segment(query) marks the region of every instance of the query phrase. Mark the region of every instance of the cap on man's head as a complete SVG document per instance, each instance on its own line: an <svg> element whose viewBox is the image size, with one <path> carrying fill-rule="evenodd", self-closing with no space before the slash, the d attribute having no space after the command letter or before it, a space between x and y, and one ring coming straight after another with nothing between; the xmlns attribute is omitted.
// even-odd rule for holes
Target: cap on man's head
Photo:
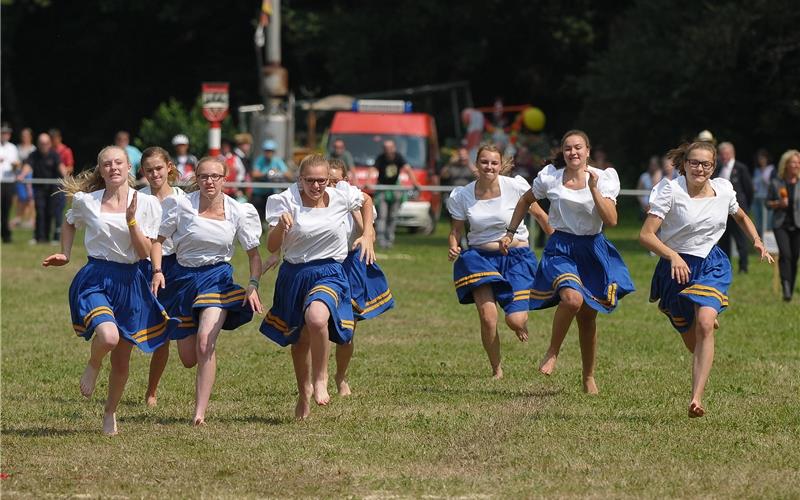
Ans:
<svg viewBox="0 0 800 500"><path fill-rule="evenodd" d="M267 151L276 151L277 149L277 144L274 140L268 139L269 140L265 140L262 144L262 150Z"/></svg>
<svg viewBox="0 0 800 500"><path fill-rule="evenodd" d="M714 137L712 133L708 130L702 130L702 131L698 133L697 140L700 141L708 142L712 142L714 141Z"/></svg>
<svg viewBox="0 0 800 500"><path fill-rule="evenodd" d="M1 127L0 128L0 133L11 133L14 131L13 130L8 123L3 123Z"/></svg>
<svg viewBox="0 0 800 500"><path fill-rule="evenodd" d="M183 134L178 134L174 136L172 140L172 144L176 146L179 145L187 145L189 144L189 140L187 136Z"/></svg>

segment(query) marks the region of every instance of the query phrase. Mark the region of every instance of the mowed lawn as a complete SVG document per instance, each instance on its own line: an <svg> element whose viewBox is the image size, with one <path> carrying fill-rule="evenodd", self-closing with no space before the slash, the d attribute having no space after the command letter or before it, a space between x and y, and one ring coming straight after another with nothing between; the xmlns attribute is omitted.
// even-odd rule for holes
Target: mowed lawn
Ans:
<svg viewBox="0 0 800 500"><path fill-rule="evenodd" d="M118 413L121 434L111 439L100 434L102 405L107 389L107 362L92 400L80 397L78 383L90 346L71 331L67 299L68 285L84 259L83 245L77 243L72 264L62 269L43 269L39 262L55 247L26 245L29 232L15 233L16 244L2 246L2 452L0 489L7 498L75 495L131 497L506 497L800 497L800 299L787 306L772 288L772 266L754 262L748 275L736 274L730 294L730 309L721 315L715 362L705 400L708 417L689 420L686 415L690 389L691 358L664 316L648 303L649 280L656 261L638 247L634 212L622 215L628 225L607 231L631 269L638 291L624 299L616 313L599 317L598 397L585 396L580 389L580 359L575 327L567 339L555 374L547 379L535 370L547 345L553 309L530 313L531 339L523 345L501 324L505 379L493 382L481 343L475 307L457 304L447 255L445 224L431 237L401 234L396 248L380 254L398 306L383 317L359 325L350 377L353 397L334 397L329 407L314 407L308 422L292 421L296 393L290 355L258 333L259 321L219 337L217 381L204 428L191 428L195 371L182 368L174 348L154 410L143 405L149 357L135 351L127 389ZM263 279L261 297L267 307L272 302L274 271ZM243 251L235 259L238 280L246 282L247 270Z"/></svg>

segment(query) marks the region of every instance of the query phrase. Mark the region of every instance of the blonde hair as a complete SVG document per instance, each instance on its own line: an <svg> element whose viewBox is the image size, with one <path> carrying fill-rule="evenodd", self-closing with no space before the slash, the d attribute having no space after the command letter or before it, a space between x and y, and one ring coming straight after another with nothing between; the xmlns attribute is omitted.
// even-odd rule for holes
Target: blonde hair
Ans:
<svg viewBox="0 0 800 500"><path fill-rule="evenodd" d="M178 179L178 171L168 152L164 149L158 146L155 146L145 149L142 153L140 164L144 172L144 162L152 157L159 157L166 163L168 171L167 181L170 185L174 185Z"/></svg>
<svg viewBox="0 0 800 500"><path fill-rule="evenodd" d="M113 149L121 151L125 156L126 160L130 166L129 158L125 149L115 145L111 145L103 148L98 154L97 159L97 163L94 168L86 170L75 176L69 176L64 178L59 181L59 192L65 193L67 197L72 197L75 193L80 192L88 193L100 190L106 187L105 182L100 173L100 166L104 154ZM135 187L134 181L132 177L128 175L128 183L129 187Z"/></svg>
<svg viewBox="0 0 800 500"><path fill-rule="evenodd" d="M483 152L497 153L501 158L500 175L509 176L514 166L514 161L513 157L505 156L495 144L489 143L481 145L476 154L476 163Z"/></svg>
<svg viewBox="0 0 800 500"><path fill-rule="evenodd" d="M304 170L311 167L319 165L324 165L328 168L330 168L330 162L324 156L320 154L315 153L305 156L301 161L299 167L299 174L303 175Z"/></svg>
<svg viewBox="0 0 800 500"><path fill-rule="evenodd" d="M691 151L698 149L709 151L712 155L712 163L716 165L717 150L712 143L705 141L697 141L692 143L684 143L668 152L666 157L670 159L675 169L677 169L681 175L685 175L685 161Z"/></svg>
<svg viewBox="0 0 800 500"><path fill-rule="evenodd" d="M205 156L200 159L197 164L194 170L195 174L185 189L186 192L193 192L199 190L199 184L197 178L200 167L206 163L217 163L223 167L223 176L227 178L228 170L228 166L224 161L217 157Z"/></svg>
<svg viewBox="0 0 800 500"><path fill-rule="evenodd" d="M778 168L778 177L783 179L785 174L786 166L788 162L792 157L796 156L800 157L800 151L794 149L790 149L783 153L779 161Z"/></svg>
<svg viewBox="0 0 800 500"><path fill-rule="evenodd" d="M340 159L336 158L328 159L329 165L329 170L342 170L342 178L347 178L349 172L346 164Z"/></svg>

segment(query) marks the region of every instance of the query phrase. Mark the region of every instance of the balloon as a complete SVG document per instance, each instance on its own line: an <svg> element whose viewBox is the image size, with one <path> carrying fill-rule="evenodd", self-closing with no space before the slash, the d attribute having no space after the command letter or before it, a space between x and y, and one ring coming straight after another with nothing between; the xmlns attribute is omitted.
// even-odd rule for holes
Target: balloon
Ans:
<svg viewBox="0 0 800 500"><path fill-rule="evenodd" d="M545 116L541 109L534 107L529 107L524 110L522 114L523 116L523 122L528 129L534 132L538 132L544 129L545 123Z"/></svg>

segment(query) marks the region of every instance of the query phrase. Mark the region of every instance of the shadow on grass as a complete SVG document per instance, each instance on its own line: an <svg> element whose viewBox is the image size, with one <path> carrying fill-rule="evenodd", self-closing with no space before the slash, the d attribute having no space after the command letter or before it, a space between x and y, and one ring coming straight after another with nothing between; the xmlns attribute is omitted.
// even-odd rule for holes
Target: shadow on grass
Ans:
<svg viewBox="0 0 800 500"><path fill-rule="evenodd" d="M217 422L224 424L229 423L249 423L279 426L293 423L294 419L287 417L280 417L257 415L213 416L207 417L207 422L210 424ZM156 417L152 415L143 414L118 417L119 422L143 423L150 422L162 425L184 425L189 426L191 422L190 418L186 416L166 416Z"/></svg>
<svg viewBox="0 0 800 500"><path fill-rule="evenodd" d="M5 436L30 437L58 437L82 434L96 434L97 430L79 429L62 429L47 427L29 427L31 428L7 429L2 429L1 433Z"/></svg>
<svg viewBox="0 0 800 500"><path fill-rule="evenodd" d="M519 398L547 398L556 396L564 392L561 388L520 389L485 388L421 387L410 387L405 391L398 391L410 394L461 395L476 394L481 394L495 396L502 396L510 399Z"/></svg>

